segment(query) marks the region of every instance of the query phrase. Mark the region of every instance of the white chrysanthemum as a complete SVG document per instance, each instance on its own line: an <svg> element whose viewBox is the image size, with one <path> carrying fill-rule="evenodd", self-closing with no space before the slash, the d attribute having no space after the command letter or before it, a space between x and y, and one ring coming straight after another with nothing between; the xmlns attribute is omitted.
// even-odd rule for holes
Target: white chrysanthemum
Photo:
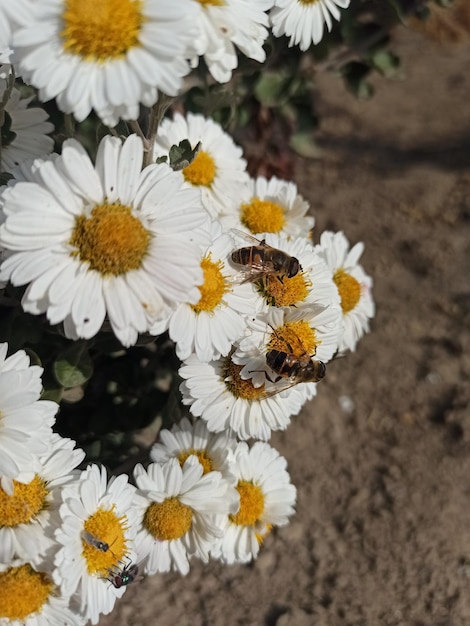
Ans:
<svg viewBox="0 0 470 626"><path fill-rule="evenodd" d="M22 300L24 310L33 314L46 313L51 325L64 321L65 333L72 339L94 337L107 317L114 332L123 345L130 346L160 318L168 316L168 309L180 301L196 303L201 298L197 285L203 283L196 229L208 219L196 190L183 188L182 176L166 165L150 165L142 171L143 147L141 139L132 134L123 144L119 139L107 136L101 141L94 167L82 146L74 140L65 141L61 155L34 162L29 181L9 185L0 195L6 219L0 230L0 245L11 252L1 266L0 280L9 280L15 285L28 285Z"/></svg>
<svg viewBox="0 0 470 626"><path fill-rule="evenodd" d="M264 237L266 244L285 253L287 261L292 256L299 261L301 269L297 274L291 277L272 274L262 280L254 281L258 292L256 311L265 312L271 307L299 307L304 305L339 306L339 296L330 272L323 259L314 251L314 247L306 237L298 237L293 240L282 234L267 233ZM232 231L238 247L242 247L254 245ZM249 268L234 264L239 270L244 271Z"/></svg>
<svg viewBox="0 0 470 626"><path fill-rule="evenodd" d="M61 546L55 557L56 569L53 576L65 595L74 595L79 613L90 620L94 625L98 622L100 613L107 614L112 611L117 598L122 596L126 587L116 588L106 579L113 568L122 569L123 565L132 561L135 555L132 546L137 527L137 497L135 487L129 484L127 475L112 477L108 482L105 468L91 464L78 478L63 488L62 498L63 502L60 508L61 525L55 532L56 540ZM100 549L91 542L86 540L84 532L106 546L106 550Z"/></svg>
<svg viewBox="0 0 470 626"><path fill-rule="evenodd" d="M47 121L48 115L41 107L26 108L33 98L21 98L21 92L13 88L4 109L5 120L2 129L1 161L0 170L10 172L23 161L35 157L51 153L54 146L54 140L46 134L53 131L53 125ZM0 102L6 90L6 81L0 79Z"/></svg>
<svg viewBox="0 0 470 626"><path fill-rule="evenodd" d="M193 351L200 360L206 362L228 354L234 341L243 334L245 327L244 316L252 311L257 299L251 284L236 284L233 280L237 273L228 261L233 248L233 239L227 234L220 234L204 252L200 264L203 271L204 283L198 287L202 295L196 304L182 303L176 307L169 320L169 333L172 340L176 342L176 353L181 360L187 359ZM218 232L218 224L214 223L212 232Z"/></svg>
<svg viewBox="0 0 470 626"><path fill-rule="evenodd" d="M61 500L61 492L63 485L74 478L73 470L80 464L85 455L83 450L75 448L75 442L54 434L50 442L48 453L39 458L39 467L33 479L26 484L14 481L14 494L8 495L0 486L0 562L5 563L9 562L14 558L20 558L37 564L39 559L45 556L47 550L54 545L51 535L51 515L57 510Z"/></svg>
<svg viewBox="0 0 470 626"><path fill-rule="evenodd" d="M339 22L341 15L337 7L346 8L350 5L350 0L274 0L274 7L270 13L270 18L273 34L277 37L284 35L290 36L289 46L298 45L303 51L308 49L312 43L317 44L322 40L325 23L329 32L332 28L332 17Z"/></svg>
<svg viewBox="0 0 470 626"><path fill-rule="evenodd" d="M309 237L310 232L314 225L314 218L307 215L309 205L298 192L297 187L294 183L272 177L269 181L263 177L251 180L245 188L241 201L234 211L226 211L227 215L223 215L221 219L223 226L227 228L241 228L256 236L263 233L281 233L290 237Z"/></svg>
<svg viewBox="0 0 470 626"><path fill-rule="evenodd" d="M38 89L40 100L47 101L54 98L62 111L73 114L79 121L85 120L93 108L106 125L115 126L120 119L135 120L139 115L139 103L152 107L161 92L174 97L182 88L182 78L190 71L186 59L189 55L189 47L197 31L194 23L197 12L193 0L179 0L176 4L164 0L101 0L97 3L90 0L42 0L31 12L28 24L16 32L13 39L14 58L24 79ZM17 0L15 6L22 5L25 0Z"/></svg>
<svg viewBox="0 0 470 626"><path fill-rule="evenodd" d="M349 242L341 231L334 233L326 230L321 236L320 243L315 248L317 252L325 261L332 275L340 296L342 314L343 332L339 347L339 353L349 350L354 351L358 341L369 329L369 321L375 314L375 306L372 296L372 289L373 281L364 271L358 262L364 248L363 243L357 243L353 248L349 249Z"/></svg>
<svg viewBox="0 0 470 626"><path fill-rule="evenodd" d="M296 490L290 481L290 477L286 469L287 465L285 458L281 457L278 452L267 443L257 442L250 449L245 442L240 442L235 452L235 463L237 479L237 490L240 495L240 509L236 515L230 515L225 518L224 535L214 548L211 555L229 564L236 562L247 562L258 556L260 544L273 527L286 525L290 516L295 513Z"/></svg>
<svg viewBox="0 0 470 626"><path fill-rule="evenodd" d="M151 574L176 570L185 576L189 571L189 558L195 556L207 563L209 556L209 552L217 538L221 536L219 524L227 514L234 513L238 509L239 501L233 486L226 481L218 471L211 471L204 474L204 468L194 455L187 458L182 467L178 459L172 458L162 465L153 462L146 470L138 464L133 473L140 493L147 502L140 507L141 525L136 537L136 548L140 561L144 561L144 573Z"/></svg>
<svg viewBox="0 0 470 626"><path fill-rule="evenodd" d="M208 2L204 0L196 0L199 10L197 21L199 28L199 34L194 43L195 54L202 56L210 72L216 81L223 83L228 82L232 76L232 72L238 65L237 48L248 57L261 63L265 61L266 56L263 45L268 35L267 27L269 22L266 12L273 6L273 0L213 0ZM197 65L198 59L192 58L193 67Z"/></svg>
<svg viewBox="0 0 470 626"><path fill-rule="evenodd" d="M53 425L58 406L54 401L39 400L42 390L41 376L44 369L38 366L31 366L29 358L22 349L7 357L8 344L4 343L0 345L0 485L5 492L11 495L13 491L13 479L25 483L31 481L38 467L38 457L47 453L51 442Z"/></svg>
<svg viewBox="0 0 470 626"><path fill-rule="evenodd" d="M220 432L230 429L241 439L255 438L265 440L269 439L272 431L284 430L290 422L290 416L299 412L305 399L294 388L278 393L274 384L267 380L263 386L255 388L250 380L242 380L241 375L242 366L234 363L230 356L203 364L193 355L184 362L178 373L184 380L180 387L183 404L189 405L189 410L194 416L203 418L211 432Z"/></svg>
<svg viewBox="0 0 470 626"><path fill-rule="evenodd" d="M305 391L305 387L309 387L309 399L316 394L316 385L323 376L325 368L316 361L327 363L337 352L341 326L341 316L339 307L313 305L296 308L271 308L267 314L262 314L247 320L249 335L241 340L237 349L232 358L235 363L242 365L241 378L251 380L254 386L258 387L265 383L267 378L276 381L280 389L300 383L295 391ZM267 353L272 350L277 351L293 357L305 366L310 364L312 357L314 365L309 368L302 367L306 379L297 378L295 373L290 377L290 362L280 361L286 366L282 373L271 370L267 362Z"/></svg>
<svg viewBox="0 0 470 626"><path fill-rule="evenodd" d="M155 157L168 156L170 148L187 138L194 149L200 141L201 146L199 151L192 163L181 171L187 183L200 191L203 205L214 218L232 207L236 207L241 196L241 192L245 184L249 179L246 170L246 162L242 157L242 149L236 145L230 135L224 132L221 126L211 119L199 115L188 113L186 117L176 113L172 121L168 118L164 119L159 129L154 151Z"/></svg>
<svg viewBox="0 0 470 626"><path fill-rule="evenodd" d="M235 480L232 470L233 458L233 451L237 444L237 440L230 432L218 433L210 433L204 420L198 419L193 425L188 418L183 418L179 423L174 425L171 430L164 429L159 432L159 441L152 446L149 457L155 462L162 464L172 458L177 458L181 466L189 455L195 455L204 468L204 473L211 471L219 471L230 484L234 484Z"/></svg>
<svg viewBox="0 0 470 626"><path fill-rule="evenodd" d="M61 596L60 591L50 578L50 569L48 564L37 566L19 559L7 564L0 564L0 625L6 626L84 626L86 619L69 609L70 600L68 596Z"/></svg>

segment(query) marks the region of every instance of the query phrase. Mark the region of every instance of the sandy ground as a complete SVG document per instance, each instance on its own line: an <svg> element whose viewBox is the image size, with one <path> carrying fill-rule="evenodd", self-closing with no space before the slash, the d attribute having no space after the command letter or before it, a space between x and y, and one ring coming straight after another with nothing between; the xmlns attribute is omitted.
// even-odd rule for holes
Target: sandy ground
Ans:
<svg viewBox="0 0 470 626"><path fill-rule="evenodd" d="M298 489L297 513L290 525L269 536L257 561L249 566L194 565L186 579L176 575L155 576L129 588L113 613L100 621L100 626L118 625L201 626L461 626L470 625L470 278L470 44L440 46L404 29L396 34L397 48L403 60L405 80L376 81L377 95L369 102L357 102L334 76L321 76L318 82L322 126L317 138L324 151L323 160L296 163L295 180L312 207L319 233L325 228L342 229L352 242L365 241L364 268L374 277L377 314L370 334L360 343L357 353L331 363L317 398L296 417L286 432L276 434L270 442L288 459L292 479Z"/></svg>

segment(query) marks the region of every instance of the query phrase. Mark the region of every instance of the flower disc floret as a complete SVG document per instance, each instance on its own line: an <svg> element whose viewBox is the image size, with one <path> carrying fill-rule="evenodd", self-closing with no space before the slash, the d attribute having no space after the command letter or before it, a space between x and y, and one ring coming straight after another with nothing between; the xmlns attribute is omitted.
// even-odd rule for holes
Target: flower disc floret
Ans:
<svg viewBox="0 0 470 626"><path fill-rule="evenodd" d="M240 217L242 224L254 234L272 232L276 233L281 231L284 225L284 213L282 208L278 203L267 200L262 200L258 198L253 198L250 203L245 203L241 204Z"/></svg>
<svg viewBox="0 0 470 626"><path fill-rule="evenodd" d="M77 254L81 262L89 264L90 269L95 270L104 276L109 275L117 276L141 267L150 242L150 234L138 218L132 215L131 207L122 205L118 202L111 204L99 204L93 208L89 217L82 215L77 217L70 244L77 249Z"/></svg>
<svg viewBox="0 0 470 626"><path fill-rule="evenodd" d="M89 61L97 60L104 61L115 58L121 58L132 48L139 45L139 33L145 18L142 14L142 2L135 0L101 0L97 3L93 0L66 0L63 16L64 27L61 34L65 51L80 56Z"/></svg>
<svg viewBox="0 0 470 626"><path fill-rule="evenodd" d="M26 524L40 512L44 506L48 492L45 482L39 476L35 476L33 480L26 484L21 483L13 480L14 490L13 495L8 495L0 486L0 528L17 526L19 524Z"/></svg>
<svg viewBox="0 0 470 626"><path fill-rule="evenodd" d="M184 168L183 173L185 180L192 185L197 186L202 186L210 188L216 176L217 172L216 166L213 158L207 151L200 150L191 164Z"/></svg>
<svg viewBox="0 0 470 626"><path fill-rule="evenodd" d="M101 550L92 543L87 542L82 536L83 552L83 556L86 561L87 567L89 574L94 574L98 573L105 577L108 570L112 568L117 562L122 561L127 555L129 551L125 534L125 530L128 528L126 515L117 516L115 512L114 507L110 509L100 507L97 511L90 516L85 522L83 526L84 531L89 533L98 540L108 545L108 550Z"/></svg>
<svg viewBox="0 0 470 626"><path fill-rule="evenodd" d="M242 480L237 483L236 488L240 495L240 508L237 514L228 517L233 524L244 526L253 526L260 520L264 511L264 496L260 487L251 481Z"/></svg>
<svg viewBox="0 0 470 626"><path fill-rule="evenodd" d="M199 288L201 293L201 297L198 303L191 308L197 313L204 311L209 312L214 310L221 302L224 295L228 290L228 285L222 273L223 265L222 261L212 262L210 256L204 258L201 262L201 267L204 274L204 283Z"/></svg>
<svg viewBox="0 0 470 626"><path fill-rule="evenodd" d="M43 573L35 571L30 565L25 564L18 567L13 567L3 572L0 572L0 619L5 618L13 622L16 620L25 620L29 615L40 612L42 608L49 598L54 588L53 584L47 576Z"/></svg>
<svg viewBox="0 0 470 626"><path fill-rule="evenodd" d="M343 313L347 313L353 310L359 302L361 295L361 286L357 279L345 272L343 268L339 268L333 275L333 279L338 289L341 301L341 306Z"/></svg>
<svg viewBox="0 0 470 626"><path fill-rule="evenodd" d="M187 533L191 529L193 515L191 507L182 504L177 498L173 497L165 499L162 503L152 503L147 510L145 514L143 523L148 532L158 540L163 541L168 541L178 539Z"/></svg>

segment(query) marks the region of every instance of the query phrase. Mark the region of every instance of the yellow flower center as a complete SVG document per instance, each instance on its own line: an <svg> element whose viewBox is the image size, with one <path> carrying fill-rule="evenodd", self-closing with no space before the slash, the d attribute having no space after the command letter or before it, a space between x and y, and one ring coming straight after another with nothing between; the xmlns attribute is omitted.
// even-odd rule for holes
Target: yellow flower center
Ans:
<svg viewBox="0 0 470 626"><path fill-rule="evenodd" d="M236 488L240 496L240 507L237 514L229 516L232 523L245 526L252 526L259 521L264 511L264 494L259 486L250 481L240 480Z"/></svg>
<svg viewBox="0 0 470 626"><path fill-rule="evenodd" d="M195 455L198 459L203 468L203 474L206 474L214 470L212 458L208 454L206 450L197 450L191 448L183 451L178 455L178 459L181 466L183 466L187 458L192 455Z"/></svg>
<svg viewBox="0 0 470 626"><path fill-rule="evenodd" d="M65 51L79 56L88 61L104 62L108 60L123 58L133 48L140 46L139 35L145 19L142 13L142 2L138 0L66 0L63 15L64 27L61 34Z"/></svg>
<svg viewBox="0 0 470 626"><path fill-rule="evenodd" d="M89 533L98 541L108 544L108 550L104 551L82 538L82 543L83 549L82 554L87 563L87 569L90 574L98 574L106 578L107 570L118 565L118 561L122 561L128 552L127 543L124 532L127 528L127 518L125 515L120 517L116 516L114 508L108 509L99 508L93 515L88 518L84 524L84 531Z"/></svg>
<svg viewBox="0 0 470 626"><path fill-rule="evenodd" d="M333 279L338 289L341 300L341 305L343 313L347 313L356 307L361 297L361 287L359 282L354 277L347 273L341 268L334 273Z"/></svg>
<svg viewBox="0 0 470 626"><path fill-rule="evenodd" d="M254 197L249 204L242 204L240 217L243 224L246 227L254 234L261 233L276 233L281 231L285 223L283 206L273 202Z"/></svg>
<svg viewBox="0 0 470 626"><path fill-rule="evenodd" d="M9 623L17 620L24 624L27 617L40 611L51 595L54 586L45 574L36 571L28 564L17 567L12 567L3 572L0 572L0 623L5 619Z"/></svg>
<svg viewBox="0 0 470 626"><path fill-rule="evenodd" d="M269 350L277 350L281 352L285 352L300 357L306 354L312 356L315 354L317 345L321 342L317 341L315 332L306 321L297 321L295 322L289 322L278 328L272 334L267 346Z"/></svg>
<svg viewBox="0 0 470 626"><path fill-rule="evenodd" d="M320 1L321 0L298 0L301 5L309 6L314 4Z"/></svg>
<svg viewBox="0 0 470 626"><path fill-rule="evenodd" d="M98 271L103 275L120 275L139 268L148 249L150 241L150 235L139 219L132 215L130 207L117 203L98 205L94 207L89 218L82 216L77 217L71 238L69 242L76 250L71 254L79 257L82 262L89 264L90 269Z"/></svg>
<svg viewBox="0 0 470 626"><path fill-rule="evenodd" d="M229 356L226 361L224 369L224 377L226 386L232 395L238 398L254 401L261 399L265 397L265 391L264 384L259 387L254 387L251 380L243 380L240 375L243 366L233 363Z"/></svg>
<svg viewBox="0 0 470 626"><path fill-rule="evenodd" d="M216 167L213 159L210 154L202 150L200 150L190 165L184 168L183 173L185 180L193 186L200 186L211 187L216 175Z"/></svg>
<svg viewBox="0 0 470 626"><path fill-rule="evenodd" d="M262 282L261 291L269 305L278 307L287 306L293 306L300 302L305 301L312 283L307 280L303 274L300 272L291 278L283 276L282 282L278 277L271 275L267 276Z"/></svg>
<svg viewBox="0 0 470 626"><path fill-rule="evenodd" d="M13 527L19 524L28 524L45 506L45 500L48 493L45 482L37 474L30 483L25 484L13 480L14 488L13 495L8 495L0 486L0 528L5 527Z"/></svg>
<svg viewBox="0 0 470 626"><path fill-rule="evenodd" d="M221 302L224 294L229 288L222 273L223 263L219 261L215 263L211 261L210 256L204 258L201 262L204 278L204 283L198 287L201 293L201 297L198 303L191 308L197 313L213 311Z"/></svg>
<svg viewBox="0 0 470 626"><path fill-rule="evenodd" d="M145 514L143 523L148 532L158 540L163 541L170 541L180 538L190 530L192 523L192 517L193 513L191 508L183 504L175 497L171 497L160 503L154 502L147 509Z"/></svg>

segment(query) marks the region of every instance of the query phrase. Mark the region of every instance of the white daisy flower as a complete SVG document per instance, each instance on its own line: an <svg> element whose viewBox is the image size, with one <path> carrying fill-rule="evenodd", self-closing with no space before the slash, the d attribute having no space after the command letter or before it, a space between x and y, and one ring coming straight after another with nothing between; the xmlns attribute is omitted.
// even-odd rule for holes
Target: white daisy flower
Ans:
<svg viewBox="0 0 470 626"><path fill-rule="evenodd" d="M149 457L155 462L162 464L172 458L177 458L182 466L190 455L195 455L204 468L204 475L211 471L219 471L229 484L234 484L235 478L232 471L233 457L233 451L237 445L237 439L228 431L218 434L209 431L205 422L199 419L192 424L188 418L183 418L179 423L174 425L171 430L164 429L159 432L159 441L152 446Z"/></svg>
<svg viewBox="0 0 470 626"><path fill-rule="evenodd" d="M106 126L115 126L120 119L135 120L139 115L139 103L150 107L157 101L160 91L170 96L176 96L182 87L182 78L190 71L186 59L189 55L189 47L197 32L195 28L196 8L192 0L180 0L176 3L170 3L165 0L101 0L97 3L80 0L42 0L31 12L29 22L15 33L13 40L15 60L24 79L39 90L39 97L43 102L55 98L59 108L66 113L73 114L78 121L84 120L93 108ZM22 6L25 0L18 0L14 6Z"/></svg>
<svg viewBox="0 0 470 626"><path fill-rule="evenodd" d="M18 559L8 564L0 564L0 625L5 626L83 626L87 621L69 608L69 598L60 594L60 591L50 578L48 566L38 566Z"/></svg>
<svg viewBox="0 0 470 626"><path fill-rule="evenodd" d="M262 265L268 272L258 280L253 281L258 293L258 300L256 306L256 312L265 312L271 307L299 307L304 305L339 306L339 296L335 285L332 280L331 273L322 258L314 251L314 247L306 237L298 237L293 240L282 234L267 233L263 238L264 242L270 247ZM273 249L284 253L286 274L291 258L296 259L300 265L300 271L291 276L284 275L280 277L276 272L269 271L269 261ZM256 243L251 240L244 240L243 233L237 234L237 230L232 232L239 248L259 245L263 242ZM232 263L243 273L250 269L250 265L244 266L234 263L232 257Z"/></svg>
<svg viewBox="0 0 470 626"><path fill-rule="evenodd" d="M74 477L73 470L81 463L85 456L84 450L75 449L75 442L54 434L50 442L48 453L39 459L39 467L33 479L25 484L13 480L13 494L7 494L0 486L0 562L6 563L17 557L36 564L54 544L50 536L51 528L51 516L60 504L62 486Z"/></svg>
<svg viewBox="0 0 470 626"><path fill-rule="evenodd" d="M281 389L299 384L297 391L304 391L307 385L310 390L309 397L316 395L316 385L326 372L323 364L333 358L338 348L339 335L341 330L341 315L338 307L313 305L296 308L271 308L267 313L247 319L249 335L241 340L232 358L235 363L244 366L240 374L243 379L250 379L256 388L266 383L266 379L276 382Z"/></svg>
<svg viewBox="0 0 470 626"><path fill-rule="evenodd" d="M210 118L206 118L201 115L188 113L186 117L176 113L173 119L165 118L160 125L154 151L155 158L168 155L171 147L187 139L193 148L200 142L201 146L195 158L191 164L182 170L186 183L200 191L203 204L212 217L216 217L233 206L237 206L244 185L249 179L246 169L246 162L242 157L242 149L236 145L230 135L224 132L221 126Z"/></svg>
<svg viewBox="0 0 470 626"><path fill-rule="evenodd" d="M287 465L285 458L281 457L277 451L265 442L256 442L250 449L245 442L240 442L235 452L237 483L236 488L240 496L240 508L236 515L228 515L225 519L224 534L210 554L228 564L239 562L248 562L257 557L261 543L274 526L283 526L287 524L290 516L295 513L296 490L290 481L290 477L286 469Z"/></svg>
<svg viewBox="0 0 470 626"><path fill-rule="evenodd" d="M272 431L284 430L290 422L290 416L299 412L305 399L292 388L279 394L274 384L267 380L261 387L255 387L250 380L244 380L241 376L242 365L235 364L230 356L206 363L200 362L194 354L185 361L178 374L185 380L180 386L183 404L189 405L189 410L194 416L203 418L210 432L221 432L230 429L241 439L255 438L265 440L269 439Z"/></svg>
<svg viewBox="0 0 470 626"><path fill-rule="evenodd" d="M7 357L8 344L4 343L0 345L0 486L9 495L13 495L13 479L25 483L32 481L39 466L38 457L48 452L52 437L52 430L58 406L54 401L39 400L42 390L41 376L44 369L38 366L31 366L29 358L22 349Z"/></svg>
<svg viewBox="0 0 470 626"><path fill-rule="evenodd" d="M185 576L189 571L189 558L195 556L207 563L210 550L220 533L219 522L230 513L237 512L239 501L234 490L218 471L211 471L204 474L204 469L196 456L192 455L187 458L182 467L178 459L172 458L162 465L153 462L146 470L138 464L133 472L140 494L145 497L146 503L140 507L141 525L136 537L136 549L140 559L144 559L144 573L151 574L176 570Z"/></svg>
<svg viewBox="0 0 470 626"><path fill-rule="evenodd" d="M82 146L74 140L65 141L61 155L35 161L28 181L11 184L0 194L6 219L0 230L0 245L11 252L0 268L0 280L9 280L15 285L28 285L22 300L23 310L33 314L45 313L51 325L63 322L68 338L90 338L97 334L107 316L115 334L125 347L135 344L138 334L145 331L179 301L197 303L201 295L197 287L203 280L196 229L208 219L195 190L184 188L181 175L166 165L150 165L142 171L143 151L142 140L133 134L122 144L119 139L106 136L100 143L94 167Z"/></svg>
<svg viewBox="0 0 470 626"><path fill-rule="evenodd" d="M199 11L197 18L200 33L194 42L195 53L203 57L208 68L215 80L221 83L228 82L232 76L232 70L238 66L238 60L236 46L244 55L261 63L265 61L266 56L263 45L268 35L267 27L269 22L266 12L273 6L273 0L240 0L208 1L197 0ZM193 57L192 62L193 66L197 65L197 59Z"/></svg>
<svg viewBox="0 0 470 626"><path fill-rule="evenodd" d="M109 582L112 572L119 570L133 561L135 556L131 546L137 529L137 499L135 487L129 484L127 475L112 477L108 482L105 468L91 464L78 478L63 488L62 498L63 502L60 507L61 526L55 532L56 540L61 546L55 557L56 569L53 576L65 595L75 595L79 613L90 620L94 624L98 623L100 613L107 614L112 611L117 598L122 596L126 588L124 584L118 588Z"/></svg>
<svg viewBox="0 0 470 626"><path fill-rule="evenodd" d="M312 44L318 44L324 36L324 24L330 32L333 24L332 17L339 22L341 15L339 8L348 8L351 0L274 0L274 7L270 13L270 18L273 34L277 37L284 35L290 36L289 47L298 44L301 50L306 51Z"/></svg>
<svg viewBox="0 0 470 626"><path fill-rule="evenodd" d="M5 119L2 128L2 140L0 170L10 172L23 161L35 157L51 153L54 146L54 140L46 134L54 129L53 125L47 121L48 115L41 107L26 108L33 98L22 98L19 90L13 88L4 109ZM4 94L7 86L5 80L0 80L0 102Z"/></svg>
<svg viewBox="0 0 470 626"><path fill-rule="evenodd" d="M269 181L263 177L251 179L245 189L240 203L233 212L227 211L220 219L225 228L240 228L245 229L254 236L263 233L271 233L284 234L291 238L300 237L308 237L314 225L315 219L307 215L309 205L298 192L297 187L294 183L272 177Z"/></svg>
<svg viewBox="0 0 470 626"><path fill-rule="evenodd" d="M364 248L363 243L357 243L353 248L349 249L349 243L344 234L340 231L336 233L326 231L321 234L320 243L314 248L325 261L332 275L340 297L342 316L343 332L338 351L342 353L348 350L354 351L358 341L369 329L369 321L375 314L375 306L372 296L372 278L368 276L358 262Z"/></svg>
<svg viewBox="0 0 470 626"><path fill-rule="evenodd" d="M176 342L176 354L182 360L187 359L194 351L200 360L206 362L228 354L235 339L241 336L246 328L243 315L252 312L256 297L251 284L236 284L233 280L237 273L229 263L229 258L233 248L233 239L227 234L222 234L214 238L212 243L205 251L200 262L204 277L204 283L198 287L202 296L196 304L188 304L184 302L178 305L169 320L169 334L172 340ZM212 234L220 232L220 225L213 223ZM161 332L161 327L156 328Z"/></svg>

